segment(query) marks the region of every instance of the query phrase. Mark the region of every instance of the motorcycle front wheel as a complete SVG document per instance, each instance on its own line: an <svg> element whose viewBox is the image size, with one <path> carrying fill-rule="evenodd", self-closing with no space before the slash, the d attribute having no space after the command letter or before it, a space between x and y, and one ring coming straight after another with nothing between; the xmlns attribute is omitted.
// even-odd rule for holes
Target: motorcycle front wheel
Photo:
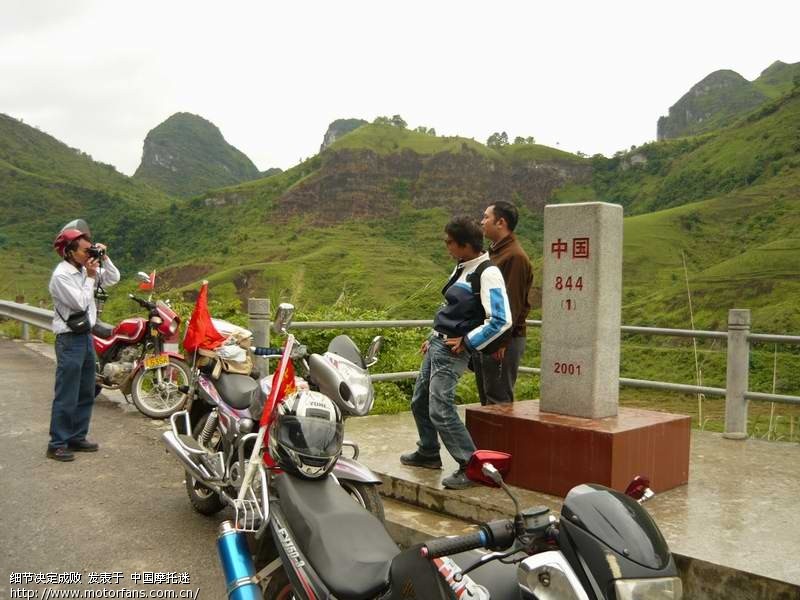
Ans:
<svg viewBox="0 0 800 600"><path fill-rule="evenodd" d="M138 410L148 417L156 419L163 419L168 417L183 406L188 395L180 391L181 387L187 388L190 380L190 371L188 366L184 361L170 356L168 365L154 369L146 370L140 369L133 378L131 393L133 401ZM158 376L159 372L162 378L160 384Z"/></svg>
<svg viewBox="0 0 800 600"><path fill-rule="evenodd" d="M339 479L339 484L355 501L369 512L376 516L382 523L385 521L384 507L377 489L377 484L364 483L341 479Z"/></svg>

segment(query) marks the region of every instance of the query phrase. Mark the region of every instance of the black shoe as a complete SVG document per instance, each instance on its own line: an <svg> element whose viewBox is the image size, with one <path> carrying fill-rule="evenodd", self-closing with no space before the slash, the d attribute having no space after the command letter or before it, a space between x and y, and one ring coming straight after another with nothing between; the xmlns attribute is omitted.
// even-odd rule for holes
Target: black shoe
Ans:
<svg viewBox="0 0 800 600"><path fill-rule="evenodd" d="M449 476L442 479L442 486L448 489L459 490L468 488L477 485L476 483L468 479L464 467L461 467Z"/></svg>
<svg viewBox="0 0 800 600"><path fill-rule="evenodd" d="M74 441L68 442L68 448L73 451L78 452L94 452L98 451L99 447L98 443L87 441L89 440L83 439L85 440Z"/></svg>
<svg viewBox="0 0 800 600"><path fill-rule="evenodd" d="M61 462L69 462L75 459L73 452L66 448L48 448L46 454L47 457Z"/></svg>
<svg viewBox="0 0 800 600"><path fill-rule="evenodd" d="M400 463L407 466L435 469L442 469L442 463L440 457L427 457L416 451L415 451L400 455Z"/></svg>

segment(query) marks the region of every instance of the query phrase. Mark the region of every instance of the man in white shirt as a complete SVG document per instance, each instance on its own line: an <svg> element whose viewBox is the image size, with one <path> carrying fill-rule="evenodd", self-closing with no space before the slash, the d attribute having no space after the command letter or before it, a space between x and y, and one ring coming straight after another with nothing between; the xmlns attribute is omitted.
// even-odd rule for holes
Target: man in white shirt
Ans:
<svg viewBox="0 0 800 600"><path fill-rule="evenodd" d="M97 285L113 285L119 281L120 273L106 254L106 247L102 244L92 245L88 235L77 229L65 229L55 238L54 247L63 260L54 270L48 287L54 304L53 330L56 335L55 349L57 362L55 382L55 392L51 414L50 437L46 457L65 462L74 460L74 452L95 452L100 446L86 438L88 432L95 395L95 358L91 330L97 319L94 291ZM74 332L67 323L69 317L83 312L88 323L88 331Z"/></svg>

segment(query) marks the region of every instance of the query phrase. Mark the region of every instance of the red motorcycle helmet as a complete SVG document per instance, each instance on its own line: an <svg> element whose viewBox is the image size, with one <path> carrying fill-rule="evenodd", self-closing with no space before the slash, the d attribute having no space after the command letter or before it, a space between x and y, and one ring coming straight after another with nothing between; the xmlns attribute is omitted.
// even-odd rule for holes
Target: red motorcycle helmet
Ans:
<svg viewBox="0 0 800 600"><path fill-rule="evenodd" d="M68 228L61 231L55 239L53 243L54 248L62 258L65 256L66 247L72 242L77 239L85 236L85 233L77 229Z"/></svg>

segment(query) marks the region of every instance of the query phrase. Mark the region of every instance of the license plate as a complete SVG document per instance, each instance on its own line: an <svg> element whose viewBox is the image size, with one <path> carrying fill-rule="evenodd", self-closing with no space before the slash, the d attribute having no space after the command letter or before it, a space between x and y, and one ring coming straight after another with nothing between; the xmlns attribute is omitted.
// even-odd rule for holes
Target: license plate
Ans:
<svg viewBox="0 0 800 600"><path fill-rule="evenodd" d="M144 362L144 368L147 370L164 367L169 364L169 355L165 354L159 354L161 355L149 356L145 357Z"/></svg>

